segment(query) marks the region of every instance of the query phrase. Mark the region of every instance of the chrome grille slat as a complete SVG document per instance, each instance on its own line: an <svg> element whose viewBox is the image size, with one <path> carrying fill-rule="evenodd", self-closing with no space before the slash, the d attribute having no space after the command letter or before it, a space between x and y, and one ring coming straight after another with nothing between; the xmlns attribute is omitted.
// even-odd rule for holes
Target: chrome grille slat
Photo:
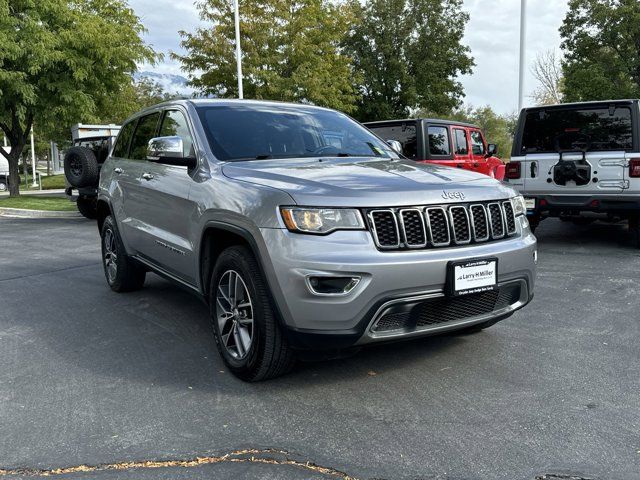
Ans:
<svg viewBox="0 0 640 480"><path fill-rule="evenodd" d="M476 242L481 242L489 240L489 229L487 212L484 205L478 204L470 205L470 211L472 220L471 223L472 225L474 238Z"/></svg>
<svg viewBox="0 0 640 480"><path fill-rule="evenodd" d="M469 215L467 209L462 206L454 206L449 207L449 217L454 243L460 245L468 244L472 241L471 234L471 229Z"/></svg>
<svg viewBox="0 0 640 480"><path fill-rule="evenodd" d="M510 201L506 201L502 203L505 222L506 234L511 235L515 233L516 231L515 215L514 214L513 206Z"/></svg>
<svg viewBox="0 0 640 480"><path fill-rule="evenodd" d="M395 249L400 247L400 238L398 225L396 216L394 211L390 209L377 209L369 212L368 215L372 229L372 233L377 246L383 249Z"/></svg>
<svg viewBox="0 0 640 480"><path fill-rule="evenodd" d="M430 242L433 246L438 247L448 246L451 242L451 238L447 212L443 207L430 207L425 210L425 216L430 237Z"/></svg>
<svg viewBox="0 0 640 480"><path fill-rule="evenodd" d="M400 226L402 234L402 239L407 247L412 248L424 248L427 244L427 235L425 221L421 210L416 208L412 208L408 209L401 209L399 212Z"/></svg>
<svg viewBox="0 0 640 480"><path fill-rule="evenodd" d="M495 202L496 203L490 203L487 205L488 215L491 233L491 237L494 239L499 239L505 237L505 229L504 225L503 212L501 207L499 203Z"/></svg>
<svg viewBox="0 0 640 480"><path fill-rule="evenodd" d="M517 224L512 204L509 200L466 204L436 205L423 207L417 206L402 208L375 208L366 211L366 216L375 245L382 250L418 249L465 245L498 240L515 235L517 231Z"/></svg>

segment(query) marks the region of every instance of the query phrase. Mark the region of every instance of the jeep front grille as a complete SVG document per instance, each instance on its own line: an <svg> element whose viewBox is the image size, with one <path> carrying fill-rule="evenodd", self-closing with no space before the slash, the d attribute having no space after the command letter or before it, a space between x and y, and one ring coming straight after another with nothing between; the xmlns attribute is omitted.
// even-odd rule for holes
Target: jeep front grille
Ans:
<svg viewBox="0 0 640 480"><path fill-rule="evenodd" d="M510 201L422 207L373 209L367 212L368 223L376 246L383 250L414 249L453 246L497 240L514 235L517 231L514 211Z"/></svg>

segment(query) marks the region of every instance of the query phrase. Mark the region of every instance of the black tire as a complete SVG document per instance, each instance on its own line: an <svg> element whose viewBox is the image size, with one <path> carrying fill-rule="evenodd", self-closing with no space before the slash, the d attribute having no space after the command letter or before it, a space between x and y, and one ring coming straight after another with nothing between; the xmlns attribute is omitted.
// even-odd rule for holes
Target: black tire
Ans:
<svg viewBox="0 0 640 480"><path fill-rule="evenodd" d="M125 253L125 249L114 220L112 216L108 216L104 221L101 232L102 256L104 271L107 282L111 289L116 292L126 292L138 290L143 287L146 275L146 270Z"/></svg>
<svg viewBox="0 0 640 480"><path fill-rule="evenodd" d="M97 219L97 197L90 197L81 195L77 198L76 203L78 211L86 218L94 220Z"/></svg>
<svg viewBox="0 0 640 480"><path fill-rule="evenodd" d="M260 381L280 376L290 371L295 362L295 357L282 331L264 278L257 262L250 250L242 246L234 246L223 251L217 261L212 274L209 296L211 318L217 347L228 369L240 379L250 382ZM235 283L233 296L229 280ZM237 281L238 276L242 282Z"/></svg>
<svg viewBox="0 0 640 480"><path fill-rule="evenodd" d="M4 192L8 190L8 179L5 177L0 177L0 192Z"/></svg>
<svg viewBox="0 0 640 480"><path fill-rule="evenodd" d="M80 188L97 185L99 177L99 171L98 162L93 151L87 148L81 147L72 147L67 152L64 159L64 169L66 178L72 186Z"/></svg>

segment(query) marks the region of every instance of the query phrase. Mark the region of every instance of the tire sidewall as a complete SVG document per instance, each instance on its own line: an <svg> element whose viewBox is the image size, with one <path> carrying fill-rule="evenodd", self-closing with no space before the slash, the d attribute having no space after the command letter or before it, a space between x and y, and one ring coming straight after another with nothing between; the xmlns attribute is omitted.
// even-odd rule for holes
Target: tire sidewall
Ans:
<svg viewBox="0 0 640 480"><path fill-rule="evenodd" d="M228 367L241 377L244 372L253 371L257 366L265 347L267 322L273 316L268 299L261 298L255 283L256 279L252 276L248 260L244 257L248 254L239 248L231 248L222 253L214 268L209 294L210 306L210 314L218 349ZM248 290L252 303L254 320L252 341L249 354L241 359L234 358L222 343L222 338L217 319L216 304L218 285L223 274L229 270L235 270L242 278Z"/></svg>
<svg viewBox="0 0 640 480"><path fill-rule="evenodd" d="M80 188L90 186L97 183L99 174L98 162L93 151L84 147L72 147L65 156L64 165L65 176L71 185ZM80 175L75 175L71 170L70 164L74 159L78 160L82 167L82 171Z"/></svg>
<svg viewBox="0 0 640 480"><path fill-rule="evenodd" d="M8 190L8 184L4 179L0 179L0 192L4 192Z"/></svg>
<svg viewBox="0 0 640 480"><path fill-rule="evenodd" d="M104 221L101 232L101 243L102 263L106 281L111 288L118 288L122 281L123 272L122 263L125 255L124 248L112 216L108 216ZM105 261L105 236L108 230L111 230L114 236L117 259L117 267L115 279L111 281L108 274Z"/></svg>

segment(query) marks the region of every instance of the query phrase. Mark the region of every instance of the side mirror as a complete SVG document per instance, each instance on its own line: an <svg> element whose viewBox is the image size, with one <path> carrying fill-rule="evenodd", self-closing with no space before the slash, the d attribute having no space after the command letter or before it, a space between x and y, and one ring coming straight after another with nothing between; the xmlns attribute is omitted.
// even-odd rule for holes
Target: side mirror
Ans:
<svg viewBox="0 0 640 480"><path fill-rule="evenodd" d="M495 156L498 152L498 148L496 144L488 144L487 149L487 157Z"/></svg>
<svg viewBox="0 0 640 480"><path fill-rule="evenodd" d="M179 166L185 166L190 168L195 167L197 163L195 157L184 157L184 144L182 138L178 136L154 137L149 141L147 151L147 160L153 162L170 165Z"/></svg>
<svg viewBox="0 0 640 480"><path fill-rule="evenodd" d="M387 144L395 151L400 154L404 153L403 152L403 148L402 145L399 141L395 140L387 140Z"/></svg>

